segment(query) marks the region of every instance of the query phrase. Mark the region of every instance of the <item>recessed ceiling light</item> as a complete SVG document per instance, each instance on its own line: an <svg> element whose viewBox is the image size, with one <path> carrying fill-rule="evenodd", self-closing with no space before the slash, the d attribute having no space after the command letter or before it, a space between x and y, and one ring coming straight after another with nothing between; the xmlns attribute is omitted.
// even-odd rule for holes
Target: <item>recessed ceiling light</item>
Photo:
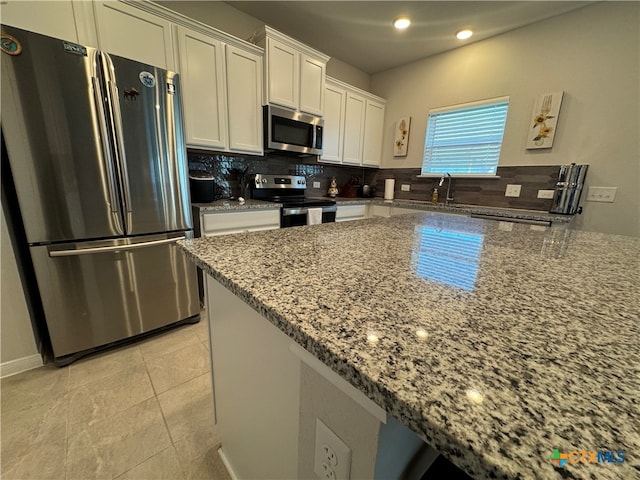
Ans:
<svg viewBox="0 0 640 480"><path fill-rule="evenodd" d="M473 34L473 32L467 28L456 33L456 37L461 40L464 40L470 38Z"/></svg>
<svg viewBox="0 0 640 480"><path fill-rule="evenodd" d="M397 29L404 29L408 28L411 23L410 19L407 17L398 17L400 18L396 18L393 22L394 27Z"/></svg>

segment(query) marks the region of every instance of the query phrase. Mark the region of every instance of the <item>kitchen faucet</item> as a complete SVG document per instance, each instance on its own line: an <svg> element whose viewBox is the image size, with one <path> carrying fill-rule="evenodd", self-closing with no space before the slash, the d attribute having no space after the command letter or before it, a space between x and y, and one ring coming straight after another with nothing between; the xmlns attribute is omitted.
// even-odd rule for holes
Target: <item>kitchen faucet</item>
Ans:
<svg viewBox="0 0 640 480"><path fill-rule="evenodd" d="M445 203L445 205L449 204L449 202L454 200L452 196L450 194L451 183L452 177L450 173L446 172L442 176L439 182L439 187L443 187L442 186L446 177L448 182L447 189Z"/></svg>

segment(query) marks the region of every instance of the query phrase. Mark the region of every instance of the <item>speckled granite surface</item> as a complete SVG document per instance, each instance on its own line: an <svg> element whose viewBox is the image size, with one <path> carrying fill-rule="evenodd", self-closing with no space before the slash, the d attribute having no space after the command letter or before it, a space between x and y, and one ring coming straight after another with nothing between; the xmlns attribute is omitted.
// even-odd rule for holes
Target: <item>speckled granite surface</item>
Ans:
<svg viewBox="0 0 640 480"><path fill-rule="evenodd" d="M509 232L501 223L459 216L425 213L183 241L180 246L205 270L323 362L475 478L549 478L632 479L640 475L640 325L640 239L577 231L563 226L547 228L513 223ZM624 464L566 464L561 470L549 460L555 448L562 453L603 450L626 452Z"/></svg>
<svg viewBox="0 0 640 480"><path fill-rule="evenodd" d="M251 199L247 199L244 204L240 204L237 200L218 200L208 203L192 203L192 206L202 211L218 211L239 210L262 209L279 209L283 204Z"/></svg>
<svg viewBox="0 0 640 480"><path fill-rule="evenodd" d="M388 201L376 198L370 199L362 199L356 198L352 199L340 198L336 201L338 205L358 204L367 203L413 209L420 211L431 211L469 215L473 214L488 215L499 217L530 220L541 221L550 221L554 223L570 223L573 218L573 215L566 215L552 214L542 211L472 205L455 204L455 203L447 205L440 203L434 204L430 202L411 200L401 200L399 199Z"/></svg>

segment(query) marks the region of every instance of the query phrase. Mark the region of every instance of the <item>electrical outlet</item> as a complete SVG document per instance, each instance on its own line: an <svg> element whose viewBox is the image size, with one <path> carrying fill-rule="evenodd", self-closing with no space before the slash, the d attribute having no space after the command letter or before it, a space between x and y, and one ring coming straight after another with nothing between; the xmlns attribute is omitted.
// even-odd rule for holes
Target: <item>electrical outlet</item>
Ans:
<svg viewBox="0 0 640 480"><path fill-rule="evenodd" d="M510 197L519 197L520 195L521 189L521 185L517 184L507 184L505 192L505 196Z"/></svg>
<svg viewBox="0 0 640 480"><path fill-rule="evenodd" d="M537 194L537 198L540 199L553 199L555 191L553 190L538 190Z"/></svg>
<svg viewBox="0 0 640 480"><path fill-rule="evenodd" d="M313 184L313 188L321 188L321 186L320 182L316 181L314 181Z"/></svg>
<svg viewBox="0 0 640 480"><path fill-rule="evenodd" d="M402 184L401 187L401 191L405 191L406 192L410 191L410 184Z"/></svg>
<svg viewBox="0 0 640 480"><path fill-rule="evenodd" d="M617 190L617 187L589 187L587 196L586 200L594 202L601 202L612 203L614 202Z"/></svg>
<svg viewBox="0 0 640 480"><path fill-rule="evenodd" d="M351 449L332 431L322 422L316 418L315 450L314 459L314 472L320 479L341 480L348 480L350 477L351 455Z"/></svg>

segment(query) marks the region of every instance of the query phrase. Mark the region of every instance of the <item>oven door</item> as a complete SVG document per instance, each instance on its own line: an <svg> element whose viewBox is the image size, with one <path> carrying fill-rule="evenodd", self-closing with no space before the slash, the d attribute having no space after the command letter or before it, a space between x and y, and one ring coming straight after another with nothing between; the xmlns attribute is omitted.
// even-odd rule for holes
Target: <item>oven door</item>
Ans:
<svg viewBox="0 0 640 480"><path fill-rule="evenodd" d="M283 207L281 210L281 228L284 228L307 225L308 211L308 207ZM322 223L328 223L335 222L337 207L334 205L322 207Z"/></svg>

